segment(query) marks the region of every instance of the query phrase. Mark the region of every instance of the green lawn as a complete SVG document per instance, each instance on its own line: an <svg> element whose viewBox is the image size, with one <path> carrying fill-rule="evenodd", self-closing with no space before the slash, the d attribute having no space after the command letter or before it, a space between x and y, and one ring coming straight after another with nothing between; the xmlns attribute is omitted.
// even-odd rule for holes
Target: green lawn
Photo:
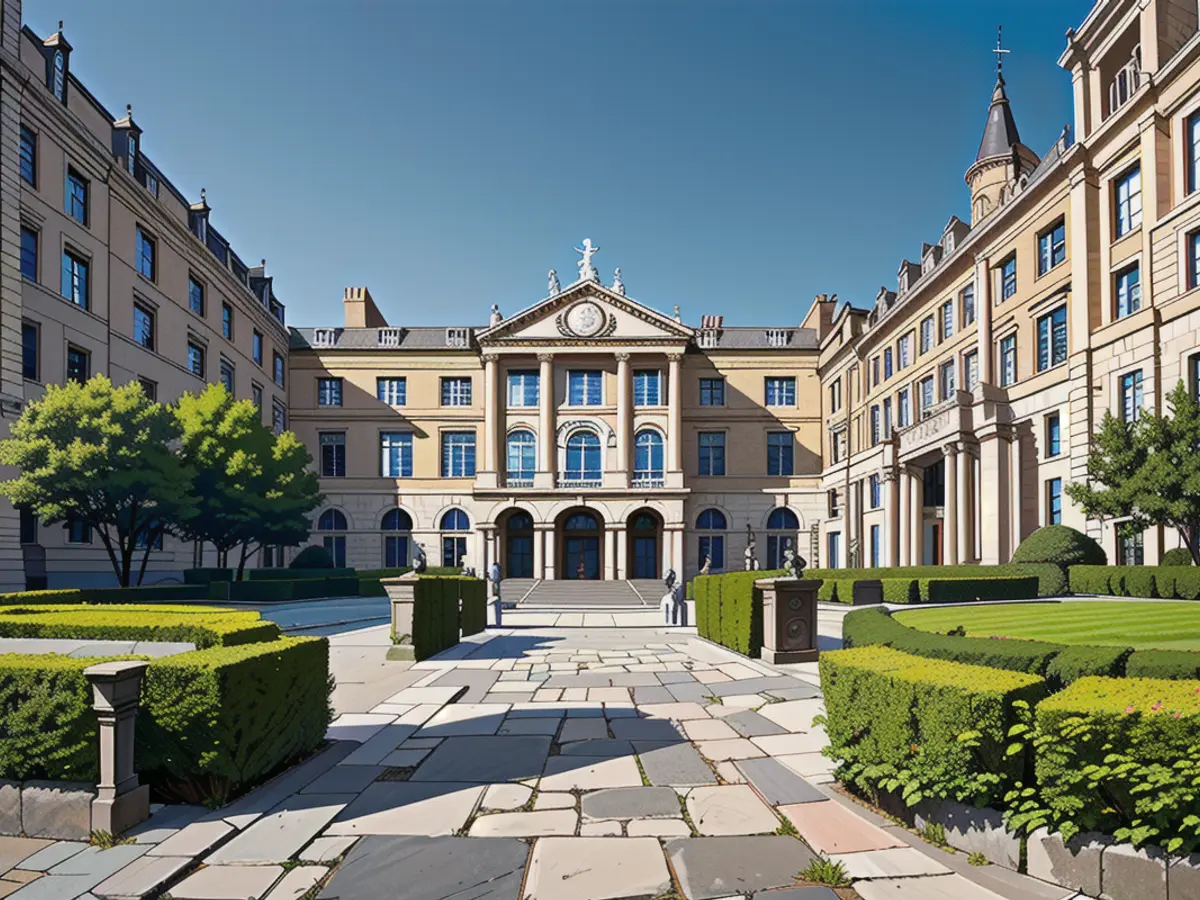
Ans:
<svg viewBox="0 0 1200 900"><path fill-rule="evenodd" d="M1119 602L1058 602L979 606L966 606L905 610L894 614L897 620L910 627L932 632L946 632L962 625L970 637L1004 636L1068 644L1108 645L1181 650L1200 650L1200 602L1123 603Z"/></svg>

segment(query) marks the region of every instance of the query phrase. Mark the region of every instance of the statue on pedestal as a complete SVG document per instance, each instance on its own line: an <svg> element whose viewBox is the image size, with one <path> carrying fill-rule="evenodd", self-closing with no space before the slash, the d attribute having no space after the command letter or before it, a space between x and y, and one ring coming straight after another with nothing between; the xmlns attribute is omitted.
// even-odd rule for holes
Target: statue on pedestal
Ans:
<svg viewBox="0 0 1200 900"><path fill-rule="evenodd" d="M599 275L592 263L592 258L600 248L594 245L589 237L582 240L582 245L575 248L576 252L581 254L581 259L576 262L579 269L579 281L599 281Z"/></svg>
<svg viewBox="0 0 1200 900"><path fill-rule="evenodd" d="M806 560L790 547L784 551L784 567L788 572L790 577L799 580L803 578L803 573L807 564Z"/></svg>
<svg viewBox="0 0 1200 900"><path fill-rule="evenodd" d="M548 273L548 296L555 296L561 293L560 283L555 269L550 269Z"/></svg>
<svg viewBox="0 0 1200 900"><path fill-rule="evenodd" d="M682 596L682 585L678 583L677 574L673 568L668 570L664 580L666 591L661 600L661 609L664 615L664 624L671 625L687 626L687 608Z"/></svg>
<svg viewBox="0 0 1200 900"><path fill-rule="evenodd" d="M412 571L418 574L424 573L426 571L428 564L424 548L424 544L418 542L413 556Z"/></svg>
<svg viewBox="0 0 1200 900"><path fill-rule="evenodd" d="M749 522L747 522L747 527L748 543L744 553L744 559L745 571L749 571L758 570L759 564L756 555L756 543L754 533Z"/></svg>

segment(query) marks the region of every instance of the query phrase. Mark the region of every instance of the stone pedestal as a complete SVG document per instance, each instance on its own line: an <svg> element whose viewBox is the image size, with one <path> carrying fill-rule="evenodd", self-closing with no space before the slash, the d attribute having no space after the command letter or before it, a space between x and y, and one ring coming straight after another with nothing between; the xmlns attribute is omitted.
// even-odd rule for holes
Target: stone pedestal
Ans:
<svg viewBox="0 0 1200 900"><path fill-rule="evenodd" d="M763 637L762 658L771 663L792 663L816 661L819 653L817 641L817 597L822 581L777 578L757 580L754 585L763 592Z"/></svg>
<svg viewBox="0 0 1200 900"><path fill-rule="evenodd" d="M139 784L134 768L134 736L141 681L148 664L143 661L111 661L90 666L83 672L93 687L93 707L99 723L99 779L96 799L92 802L91 829L116 835L149 818L149 786Z"/></svg>
<svg viewBox="0 0 1200 900"><path fill-rule="evenodd" d="M386 656L390 660L412 660L416 658L413 644L413 622L415 598L415 588L420 576L410 572L398 577L379 579L390 600L392 645Z"/></svg>

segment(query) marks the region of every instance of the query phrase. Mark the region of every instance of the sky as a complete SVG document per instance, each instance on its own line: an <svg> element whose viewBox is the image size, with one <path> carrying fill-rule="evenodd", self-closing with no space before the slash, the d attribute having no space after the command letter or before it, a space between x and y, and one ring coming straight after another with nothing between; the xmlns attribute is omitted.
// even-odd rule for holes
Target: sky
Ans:
<svg viewBox="0 0 1200 900"><path fill-rule="evenodd" d="M719 313L729 325L798 325L818 292L868 306L882 284L894 289L901 258L919 259L921 241L937 241L950 215L969 216L965 171L977 152L994 81L996 25L1004 26L1005 78L1022 141L1041 155L1072 119L1070 74L1057 67L1067 30L1084 20L1091 0L503 0L289 0L208 0L201 4L149 0L25 0L24 21L44 37L64 19L74 73L113 112L131 102L145 151L190 200L205 186L214 224L249 265L264 257L292 326L340 325L343 288L366 285L391 325L485 324L493 302L507 316L544 298L550 267L565 285L577 276L575 247L586 236L601 248L593 260L607 284L618 265L629 296L664 312L679 304L686 323Z"/></svg>

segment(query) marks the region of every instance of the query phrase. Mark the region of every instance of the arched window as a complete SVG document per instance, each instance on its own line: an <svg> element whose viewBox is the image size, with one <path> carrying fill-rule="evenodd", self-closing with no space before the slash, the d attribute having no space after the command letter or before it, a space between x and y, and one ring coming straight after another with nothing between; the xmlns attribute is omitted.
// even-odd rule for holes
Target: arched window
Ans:
<svg viewBox="0 0 1200 900"><path fill-rule="evenodd" d="M442 565L446 567L460 567L467 553L467 538L460 534L442 534ZM461 532L470 530L470 519L464 511L457 509L451 509L442 516L440 527L443 532Z"/></svg>
<svg viewBox="0 0 1200 900"><path fill-rule="evenodd" d="M564 526L564 530L569 531L591 531L598 530L599 526L597 520L592 514L584 512L574 514L568 518Z"/></svg>
<svg viewBox="0 0 1200 900"><path fill-rule="evenodd" d="M637 433L635 440L634 483L639 485L660 486L664 479L663 440L661 434L651 429L645 429Z"/></svg>
<svg viewBox="0 0 1200 900"><path fill-rule="evenodd" d="M566 447L566 463L564 475L566 481L573 482L600 483L602 476L601 445L598 436L592 431L579 431L569 436Z"/></svg>
<svg viewBox="0 0 1200 900"><path fill-rule="evenodd" d="M532 486L536 464L535 460L536 440L532 432L528 430L518 430L509 434L507 440L507 476L506 481L509 486L525 487Z"/></svg>
<svg viewBox="0 0 1200 900"><path fill-rule="evenodd" d="M395 568L409 565L410 551L410 533L412 529L412 521L410 515L404 510L397 508L384 513L381 522L381 529L384 533L384 559L383 564L385 568Z"/></svg>
<svg viewBox="0 0 1200 900"><path fill-rule="evenodd" d="M62 50L55 51L52 89L55 97L60 101L64 101L65 79L65 58Z"/></svg>
<svg viewBox="0 0 1200 900"><path fill-rule="evenodd" d="M768 531L766 569L783 569L785 552L789 549L795 551L799 521L796 515L792 510L780 507L773 510L768 517L767 527Z"/></svg>
<svg viewBox="0 0 1200 900"><path fill-rule="evenodd" d="M332 558L335 568L346 568L346 534L327 533L322 536L322 544ZM317 530L321 532L344 532L349 529L345 515L340 511L332 508L324 511L319 517L317 523Z"/></svg>
<svg viewBox="0 0 1200 900"><path fill-rule="evenodd" d="M699 557L701 569L705 566L705 561L709 560L709 571L722 571L725 567L725 555L724 534L700 534L699 539ZM697 531L722 532L727 529L727 521L725 515L717 509L707 509L701 512L697 520Z"/></svg>

